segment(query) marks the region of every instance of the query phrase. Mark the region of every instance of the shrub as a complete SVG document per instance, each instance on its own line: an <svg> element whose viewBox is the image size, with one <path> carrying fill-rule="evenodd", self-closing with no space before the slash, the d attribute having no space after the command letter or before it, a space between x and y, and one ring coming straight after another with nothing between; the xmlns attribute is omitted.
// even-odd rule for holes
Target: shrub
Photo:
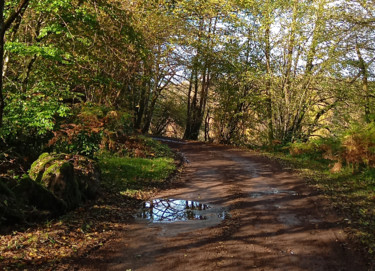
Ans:
<svg viewBox="0 0 375 271"><path fill-rule="evenodd" d="M8 90L6 100L6 105L4 113L4 122L3 126L0 130L0 135L1 141L5 142L7 146L12 146L18 153L27 153L35 157L31 157L33 160L42 151L49 139L53 136L52 132L56 127L57 119L64 118L70 115L70 107L62 102L68 93L63 90L55 92L54 85L49 86L37 86L30 90L24 93L15 92Z"/></svg>
<svg viewBox="0 0 375 271"><path fill-rule="evenodd" d="M117 141L126 134L131 132L131 121L130 116L128 113L121 111L115 111L105 107L95 106L91 104L88 104L75 109L76 113L74 118L67 123L61 125L59 130L54 132L54 137L49 141L49 145L52 146L54 151L78 154L87 156L92 158L99 149L118 150Z"/></svg>
<svg viewBox="0 0 375 271"><path fill-rule="evenodd" d="M324 159L338 162L340 164L344 162L349 166L353 167L353 170L357 170L362 167L375 168L375 123L371 123L363 126L355 125L344 134L337 137L330 137L314 140L304 143L300 143L298 142L289 144L288 147L289 151L292 156L308 156L309 158L320 159Z"/></svg>
<svg viewBox="0 0 375 271"><path fill-rule="evenodd" d="M364 126L355 126L351 129L343 137L342 141L342 145L344 149L342 156L346 163L353 166L353 168L358 168L361 166L365 166L371 168L375 168L375 124L371 123Z"/></svg>

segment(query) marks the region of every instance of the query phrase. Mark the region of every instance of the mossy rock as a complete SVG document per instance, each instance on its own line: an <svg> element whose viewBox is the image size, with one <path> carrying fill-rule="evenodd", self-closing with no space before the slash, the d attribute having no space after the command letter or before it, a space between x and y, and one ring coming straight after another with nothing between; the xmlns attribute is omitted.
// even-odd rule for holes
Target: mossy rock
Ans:
<svg viewBox="0 0 375 271"><path fill-rule="evenodd" d="M40 210L44 210L49 211L51 216L54 216L62 214L66 211L67 207L66 203L60 199L55 196L55 195L40 184L34 181L30 177L25 177L20 180L18 184L13 190L18 200L24 204L24 205L28 205L33 206Z"/></svg>
<svg viewBox="0 0 375 271"><path fill-rule="evenodd" d="M64 154L54 154L44 153L39 156L39 157L31 166L29 173L30 178L34 180L35 181L40 181L43 175L45 170L51 166L55 161L60 160L64 160L66 159L68 155Z"/></svg>
<svg viewBox="0 0 375 271"><path fill-rule="evenodd" d="M29 171L30 178L40 184L53 194L57 198L61 200L65 203L67 209L72 209L76 207L84 200L94 198L100 185L100 178L101 176L99 168L96 162L83 156L75 155L48 153L44 153L34 162Z"/></svg>
<svg viewBox="0 0 375 271"><path fill-rule="evenodd" d="M82 200L81 194L79 188L74 171L73 164L64 160L56 160L47 168L46 168L40 180L41 184L50 191L59 199L65 202L68 209L70 210L75 208L79 206Z"/></svg>

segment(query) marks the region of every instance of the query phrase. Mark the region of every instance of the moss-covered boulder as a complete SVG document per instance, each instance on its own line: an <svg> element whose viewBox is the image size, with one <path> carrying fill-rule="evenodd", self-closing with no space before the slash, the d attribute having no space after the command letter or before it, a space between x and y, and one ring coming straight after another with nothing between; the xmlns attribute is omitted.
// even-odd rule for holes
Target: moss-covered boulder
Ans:
<svg viewBox="0 0 375 271"><path fill-rule="evenodd" d="M49 215L52 216L63 214L67 210L67 206L65 202L55 196L55 195L40 184L34 181L28 177L23 177L13 189L15 195L19 202L23 205L27 205L32 207L36 207L38 210L42 210L49 211Z"/></svg>
<svg viewBox="0 0 375 271"><path fill-rule="evenodd" d="M44 153L39 156L39 157L31 166L29 173L30 178L36 181L40 181L46 169L53 165L55 161L61 160L65 160L69 158L66 154L54 154Z"/></svg>
<svg viewBox="0 0 375 271"><path fill-rule="evenodd" d="M64 160L56 160L47 168L45 170L39 182L46 188L54 194L57 198L62 200L66 205L69 210L73 209L79 206L82 200L81 195L77 181L74 173L74 169L72 163Z"/></svg>
<svg viewBox="0 0 375 271"><path fill-rule="evenodd" d="M98 166L94 161L82 156L77 155L57 154L53 154L43 153L32 165L29 172L30 177L36 182L39 183L48 190L53 193L54 196L64 202L68 210L72 209L76 207L84 200L95 197L100 183L100 172Z"/></svg>

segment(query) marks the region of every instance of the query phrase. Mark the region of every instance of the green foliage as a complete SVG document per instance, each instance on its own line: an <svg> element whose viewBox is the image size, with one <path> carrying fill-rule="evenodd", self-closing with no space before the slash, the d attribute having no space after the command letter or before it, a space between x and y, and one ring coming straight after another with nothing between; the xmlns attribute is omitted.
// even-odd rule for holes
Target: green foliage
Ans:
<svg viewBox="0 0 375 271"><path fill-rule="evenodd" d="M60 24L56 23L51 23L53 24L48 25L41 29L38 38L40 39L44 38L51 34L59 35L65 32L66 28L64 27ZM12 47L12 45L8 45L6 46ZM13 42L9 44L16 44Z"/></svg>
<svg viewBox="0 0 375 271"><path fill-rule="evenodd" d="M164 135L169 124L175 126L176 133L180 132L182 134L186 121L186 106L184 101L184 97L182 97L181 93L177 93L171 90L168 96L166 95L159 100L154 111L152 122L151 129L152 134L157 135Z"/></svg>
<svg viewBox="0 0 375 271"><path fill-rule="evenodd" d="M51 45L46 46L34 45L28 45L23 43L17 42L7 42L5 48L5 49L12 53L16 54L20 56L33 56L42 57L46 59L55 61L64 64L69 64L70 62L71 55L59 48L54 47Z"/></svg>
<svg viewBox="0 0 375 271"><path fill-rule="evenodd" d="M100 149L114 151L121 149L122 140L128 136L132 132L130 115L124 111L116 111L112 108L89 103L87 103L73 109L73 113L66 123L60 123L59 129L54 132L54 137L50 140L49 145L57 152L73 153L87 156L93 158Z"/></svg>
<svg viewBox="0 0 375 271"><path fill-rule="evenodd" d="M331 137L326 138L322 138L309 140L308 142L296 142L287 144L286 149L288 149L292 156L304 156L313 159L324 159L337 160L340 152L342 148L339 138Z"/></svg>
<svg viewBox="0 0 375 271"><path fill-rule="evenodd" d="M143 144L148 148L146 156L151 156L157 158L165 157L172 158L174 157L174 155L170 148L167 145L163 144L156 140L154 140L151 138L143 136L139 136L141 137L137 137L141 140L141 144Z"/></svg>
<svg viewBox="0 0 375 271"><path fill-rule="evenodd" d="M4 112L4 125L0 130L0 137L6 144L15 148L15 151L33 156L37 156L43 149L52 135L52 132L57 128L57 123L60 119L68 117L71 113L70 107L62 101L70 94L64 90L56 93L54 87L57 87L53 85L36 86L31 90L24 93L9 91L6 99L7 105Z"/></svg>
<svg viewBox="0 0 375 271"><path fill-rule="evenodd" d="M304 157L308 159L337 161L344 162L354 170L358 170L364 167L368 169L375 167L375 123L368 123L370 124L359 126L361 125L354 125L349 129L341 133L341 135L336 137L329 137L317 139L314 139L304 143L298 142L288 144L286 148L287 148L292 156L299 157Z"/></svg>
<svg viewBox="0 0 375 271"><path fill-rule="evenodd" d="M74 110L75 114L78 118L72 121L78 124L82 122L87 122L86 125L88 127L95 127L95 124L92 123L95 122L97 127L103 126L107 130L110 132L119 132L123 134L129 135L133 132L132 125L132 117L126 110L116 109L112 107L93 103L86 103L81 105Z"/></svg>
<svg viewBox="0 0 375 271"><path fill-rule="evenodd" d="M90 133L89 131L82 130L73 138L70 141L62 140L55 143L53 149L57 152L69 153L83 155L94 159L96 153L99 151L102 138L102 133L93 133L95 132Z"/></svg>
<svg viewBox="0 0 375 271"><path fill-rule="evenodd" d="M64 118L69 115L70 109L67 105L62 103L65 91L60 92L60 95L55 95L53 90L42 88L36 88L27 93L19 93L9 94L7 101L8 106L6 108L5 113L4 126L1 132L1 136L13 136L20 134L32 136L43 135L55 128L56 118Z"/></svg>

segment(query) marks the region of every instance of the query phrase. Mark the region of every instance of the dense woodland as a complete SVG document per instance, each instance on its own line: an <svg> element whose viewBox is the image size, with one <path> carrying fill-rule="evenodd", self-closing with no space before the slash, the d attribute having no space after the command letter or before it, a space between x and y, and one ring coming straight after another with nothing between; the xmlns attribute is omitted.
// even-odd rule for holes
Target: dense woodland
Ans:
<svg viewBox="0 0 375 271"><path fill-rule="evenodd" d="M98 132L101 127L89 127L76 123L79 115L87 107L102 107L121 113L126 120L126 129L144 133L163 134L168 127L174 130L174 134L189 139L213 140L223 143L259 145L305 142L312 138L339 137L352 128L358 132L360 128L373 122L375 35L374 1L240 1L64 1L35 1L23 0L2 2L0 9L4 17L0 24L2 42L0 49L2 73L0 84L0 120L2 145L7 146L28 143L25 148L32 147L39 151L55 135L66 135L72 124L80 125L73 134L85 132L89 137Z"/></svg>

